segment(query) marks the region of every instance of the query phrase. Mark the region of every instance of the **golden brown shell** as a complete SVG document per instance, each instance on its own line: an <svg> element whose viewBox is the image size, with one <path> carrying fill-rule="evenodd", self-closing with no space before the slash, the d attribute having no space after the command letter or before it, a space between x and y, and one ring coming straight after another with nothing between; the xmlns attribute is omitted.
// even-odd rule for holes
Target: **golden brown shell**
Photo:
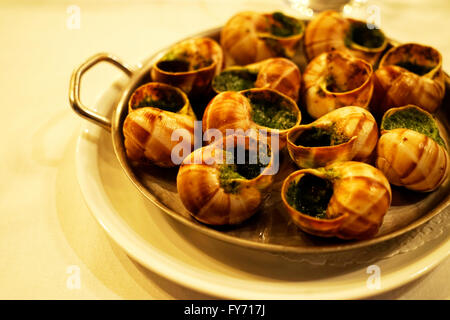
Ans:
<svg viewBox="0 0 450 320"><path fill-rule="evenodd" d="M223 54L222 49L218 43L210 38L193 38L178 43L173 46L154 64L151 70L151 77L153 81L169 84L178 87L190 96L193 97L209 92L212 79L216 75L221 71L223 64Z"/></svg>
<svg viewBox="0 0 450 320"><path fill-rule="evenodd" d="M288 133L287 138L287 148L292 159L300 168L311 168L322 167L337 161L347 161L351 160L360 161L367 161L371 156L376 146L378 138L378 129L377 124L373 116L366 110L359 107L350 106L337 109L323 116L310 124L297 126ZM345 137L344 141L335 145L321 146L303 146L296 141L303 133L312 128L320 128L326 131L331 130L338 135L338 138Z"/></svg>
<svg viewBox="0 0 450 320"><path fill-rule="evenodd" d="M193 150L194 138L194 125L195 117L193 111L186 94L179 89L165 84L157 83L147 83L135 90L129 101L129 113L126 118L123 126L124 142L127 156L131 161L146 162L150 162L162 167L170 167L178 165L172 161L172 151L175 146L180 143L185 144L185 149ZM153 107L150 105L160 106L159 101L175 101L179 104L172 111L164 110L158 107ZM181 142L172 140L173 131L183 129L186 136Z"/></svg>
<svg viewBox="0 0 450 320"><path fill-rule="evenodd" d="M300 123L301 119L301 114L296 103L290 98L272 89L263 89L256 88L238 92L229 91L220 93L211 100L204 113L202 122L204 131L212 130L216 129L222 133L222 135L227 135L227 129L247 131L252 130L256 131L261 130L267 131L269 142L272 135L277 135L279 139L279 149L284 148L286 141L286 136L289 130ZM285 107L290 109L297 120L291 128L280 130L262 126L254 122L252 118L252 105L248 96L253 95L269 101L277 101L282 103Z"/></svg>
<svg viewBox="0 0 450 320"><path fill-rule="evenodd" d="M432 191L436 189L448 178L449 172L449 156L445 145L440 144L435 140L428 136L413 130L405 128L397 128L389 130L384 129L382 121L381 135L377 147L377 154L376 165L386 176L392 185L403 186L412 190L424 192ZM383 120L395 113L404 110L412 108L420 110L417 106L410 105L403 107L389 109L384 116ZM429 117L433 117L422 109L421 112L426 113Z"/></svg>
<svg viewBox="0 0 450 320"><path fill-rule="evenodd" d="M221 30L220 39L220 43L224 51L226 66L239 65L246 65L273 57L281 56L291 58L294 54L303 35L304 26L302 21L294 18L286 16L288 19L292 19L298 23L301 27L301 31L297 34L291 36L283 37L276 36L270 32L270 27L274 24L273 13L262 14L255 12L241 12L232 17Z"/></svg>
<svg viewBox="0 0 450 320"><path fill-rule="evenodd" d="M381 171L367 164L359 162L348 161L335 163L324 168L316 169L305 169L297 171L288 176L283 184L281 193L283 202L294 223L304 231L311 234L324 237L336 237L344 239L366 239L375 236L381 225L384 217L391 204L392 192L388 181ZM288 202L287 191L293 182L297 183L306 173L332 182L333 193L326 208L326 219L318 218L301 212Z"/></svg>
<svg viewBox="0 0 450 320"><path fill-rule="evenodd" d="M343 52L337 51L324 53L313 59L308 65L303 75L303 95L308 113L314 118L318 118L338 108L346 106L357 106L367 108L372 97L373 89L373 85L371 77L373 72L371 65L363 60L355 58Z"/></svg>
<svg viewBox="0 0 450 320"><path fill-rule="evenodd" d="M352 36L352 31L357 27L367 27L365 22L343 17L339 12L329 10L319 13L306 27L304 38L304 45L307 56L310 60L323 53L336 50L343 51L368 62L373 66L387 46L387 41L383 33L377 29L381 40L378 46L370 48L356 42Z"/></svg>
<svg viewBox="0 0 450 320"><path fill-rule="evenodd" d="M410 43L391 48L384 56L380 62L379 68L374 74L374 98L371 104L373 111L381 116L384 112L390 108L403 106L409 104L413 104L418 106L429 112L433 113L441 104L445 94L445 76L442 70L442 58L440 53L432 47L411 43ZM406 68L410 68L419 66L419 73L412 72Z"/></svg>
<svg viewBox="0 0 450 320"><path fill-rule="evenodd" d="M235 66L223 70L221 74L228 73L239 75L240 72L245 72L247 77L248 76L256 78L252 87L257 88L270 88L278 91L290 97L295 101L297 101L299 96L299 92L301 85L301 72L297 65L290 60L278 57L279 58L271 58L258 62L243 67ZM216 77L213 81L212 86L215 92L218 93L230 90L221 90L215 83Z"/></svg>
<svg viewBox="0 0 450 320"><path fill-rule="evenodd" d="M235 135L230 135L205 147L195 150L190 156L185 159L180 167L177 177L177 189L183 203L195 219L210 225L231 225L240 223L255 214L263 200L263 191L272 183L273 177L270 171L273 161L273 154L269 159L268 164L259 175L252 179L234 178L229 180L233 185L233 191L229 190L221 184L220 169L224 162L222 152L227 147L231 146L242 147L249 150L263 146L250 143L253 138Z"/></svg>

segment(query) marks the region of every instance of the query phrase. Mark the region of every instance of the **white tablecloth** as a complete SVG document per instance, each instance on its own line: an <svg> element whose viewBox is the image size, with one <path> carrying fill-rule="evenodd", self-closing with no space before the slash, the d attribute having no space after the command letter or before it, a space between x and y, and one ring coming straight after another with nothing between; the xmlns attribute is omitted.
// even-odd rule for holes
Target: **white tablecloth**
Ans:
<svg viewBox="0 0 450 320"><path fill-rule="evenodd" d="M0 6L0 105L3 111L0 119L2 140L0 152L0 169L2 180L0 187L0 299L200 299L208 297L182 287L146 270L133 261L109 239L94 219L83 201L76 178L74 159L76 139L82 120L70 110L68 102L68 85L71 71L86 58L97 52L111 52L131 63L136 63L157 50L181 38L205 29L222 25L235 12L249 9L268 10L284 8L284 1L240 1L236 0L196 1L171 0L167 1L36 1L1 1ZM401 41L409 40L434 46L443 54L445 70L450 70L450 4L449 0L433 1L404 1L374 1L381 9L381 26L390 36ZM429 274L415 282L379 297L391 299L450 299L450 258ZM86 75L83 85L83 99L87 105L92 105L97 97L120 73L107 66L99 66L96 71ZM73 291L67 284L68 278L74 270L71 266L78 266L82 281L79 289ZM70 19L78 7L80 11L79 29L76 21Z"/></svg>

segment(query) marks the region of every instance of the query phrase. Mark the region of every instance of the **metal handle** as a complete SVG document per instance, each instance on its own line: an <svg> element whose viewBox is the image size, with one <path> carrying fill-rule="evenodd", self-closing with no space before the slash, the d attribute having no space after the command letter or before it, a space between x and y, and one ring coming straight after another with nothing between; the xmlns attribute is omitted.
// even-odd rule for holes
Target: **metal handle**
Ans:
<svg viewBox="0 0 450 320"><path fill-rule="evenodd" d="M85 106L83 104L80 99L80 86L81 78L85 72L98 63L104 61L113 64L130 77L133 73L131 68L112 55L107 53L100 53L93 56L88 59L76 69L74 71L71 77L69 91L69 97L70 105L77 114L86 119L100 126L109 131L111 131L111 120L94 112Z"/></svg>

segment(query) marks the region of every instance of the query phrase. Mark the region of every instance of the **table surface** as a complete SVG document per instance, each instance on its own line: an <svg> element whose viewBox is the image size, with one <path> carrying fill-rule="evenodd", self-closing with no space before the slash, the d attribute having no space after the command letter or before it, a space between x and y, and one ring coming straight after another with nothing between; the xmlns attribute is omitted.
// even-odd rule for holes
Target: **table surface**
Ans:
<svg viewBox="0 0 450 320"><path fill-rule="evenodd" d="M75 174L75 143L83 120L72 112L68 103L68 84L71 71L86 58L97 52L110 52L131 63L137 63L157 50L188 35L224 24L228 18L238 11L255 9L264 10L284 9L284 1L240 1L236 0L196 1L171 0L167 1L54 1L4 1L0 3L0 38L2 42L0 53L0 105L5 114L0 118L2 139L0 170L4 183L0 185L0 299L203 299L212 298L180 286L145 269L127 256L125 252L111 241L86 207ZM381 15L381 27L393 38L403 41L407 40L432 45L443 54L444 69L450 70L450 39L444 32L450 29L450 4L448 0L432 1L369 1L379 6ZM450 299L450 261L448 257L442 264L425 276L403 287L376 297L383 299ZM121 73L107 66L100 65L95 72L88 73L84 80L82 98L86 105L93 105L99 96ZM66 284L75 267L80 272L80 288L74 288ZM75 21L71 4L80 9L79 26Z"/></svg>

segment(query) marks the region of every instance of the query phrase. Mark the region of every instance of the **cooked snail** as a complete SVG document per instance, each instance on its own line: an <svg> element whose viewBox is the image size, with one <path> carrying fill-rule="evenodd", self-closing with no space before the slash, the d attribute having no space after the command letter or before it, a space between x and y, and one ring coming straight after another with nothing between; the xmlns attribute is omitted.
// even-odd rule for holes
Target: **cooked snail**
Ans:
<svg viewBox="0 0 450 320"><path fill-rule="evenodd" d="M335 50L344 51L356 57L367 61L373 66L387 46L387 39L381 30L364 22L348 18L344 18L341 14L335 11L324 11L316 16L307 26L305 30L304 41L304 45L306 53L309 59L312 59L323 53Z"/></svg>
<svg viewBox="0 0 450 320"><path fill-rule="evenodd" d="M162 167L171 167L178 164L172 161L172 150L178 143L189 144L187 148L193 151L194 135L194 126L195 116L186 94L179 89L165 84L152 82L143 85L135 90L129 101L129 112L124 122L123 129L125 147L128 158L132 161L147 161ZM172 141L172 133L178 129L182 129L190 137L185 137L182 142L176 141Z"/></svg>
<svg viewBox="0 0 450 320"><path fill-rule="evenodd" d="M445 94L445 76L442 70L442 58L440 53L432 47L411 43L410 43L391 48L384 56L380 62L379 68L374 74L374 98L371 104L373 111L381 116L388 109L394 107L400 107L409 104L413 104L418 106L429 112L433 113L440 106Z"/></svg>
<svg viewBox="0 0 450 320"><path fill-rule="evenodd" d="M283 202L294 223L304 231L311 234L324 237L336 237L344 239L366 239L372 237L376 234L391 203L392 195L390 185L388 181L381 171L367 164L360 162L347 161L334 163L324 168L314 169L305 169L296 171L287 177L283 184L281 193Z"/></svg>
<svg viewBox="0 0 450 320"><path fill-rule="evenodd" d="M246 65L273 57L286 57L291 58L295 52L303 35L304 25L302 21L279 12L264 14L253 12L241 12L231 18L222 29L220 36L220 43L224 51L226 66L239 65Z"/></svg>
<svg viewBox="0 0 450 320"><path fill-rule="evenodd" d="M230 67L224 70L212 80L212 87L216 93L227 91L239 91L254 88L270 88L278 91L290 97L296 102L298 98L301 82L301 74L297 65L290 60L283 58L271 58L242 67L238 66Z"/></svg>
<svg viewBox="0 0 450 320"><path fill-rule="evenodd" d="M208 130L216 129L224 135L228 135L227 130L241 130L245 132L249 130L263 130L267 132L269 140L272 135L278 135L280 148L285 146L287 132L301 121L301 114L295 102L290 98L272 89L263 89L256 88L238 92L229 91L220 93L211 100L206 109L203 116L203 128L206 132L206 137Z"/></svg>
<svg viewBox="0 0 450 320"><path fill-rule="evenodd" d="M376 165L386 176L391 183L398 186L403 186L409 189L423 192L432 191L439 187L448 177L449 167L449 157L446 145L440 133L438 124L431 114L416 106L412 105L402 107L389 109L383 117L381 125L381 136L378 143Z"/></svg>
<svg viewBox="0 0 450 320"><path fill-rule="evenodd" d="M287 148L292 159L300 168L311 168L322 167L333 162L353 160L358 161L367 161L372 154L376 146L378 137L378 130L376 122L373 116L366 110L362 108L349 106L337 109L323 116L310 124L298 126L288 132L287 139Z"/></svg>
<svg viewBox="0 0 450 320"><path fill-rule="evenodd" d="M223 53L219 44L211 38L195 38L180 42L169 49L153 66L151 70L151 76L153 81L165 83L178 87L190 96L195 96L206 93L210 90L210 85L213 77L221 71L223 64Z"/></svg>
<svg viewBox="0 0 450 320"><path fill-rule="evenodd" d="M371 77L373 72L370 64L363 60L355 58L343 52L337 51L331 51L333 52L323 53L311 61L303 74L303 79L304 85L303 89L305 102L308 113L314 118L318 118L335 109L346 106L359 106L367 109L373 92L373 85Z"/></svg>
<svg viewBox="0 0 450 320"><path fill-rule="evenodd" d="M231 225L240 223L252 216L258 209L263 200L262 193L271 183L273 179L272 167L273 157L267 145L247 136L229 135L205 147L196 150L182 162L177 177L177 189L183 204L196 219L204 223L212 225Z"/></svg>

